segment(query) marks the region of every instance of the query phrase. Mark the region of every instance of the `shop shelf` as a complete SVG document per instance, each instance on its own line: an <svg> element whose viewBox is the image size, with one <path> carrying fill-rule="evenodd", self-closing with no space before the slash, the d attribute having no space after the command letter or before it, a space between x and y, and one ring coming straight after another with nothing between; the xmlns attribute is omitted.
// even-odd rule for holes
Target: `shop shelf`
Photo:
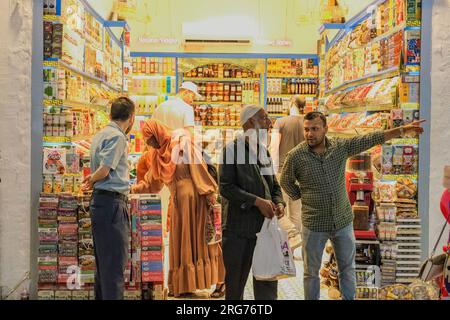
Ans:
<svg viewBox="0 0 450 320"><path fill-rule="evenodd" d="M284 117L289 115L288 114L278 113L268 113L268 116L271 117L278 117L276 118L280 117Z"/></svg>
<svg viewBox="0 0 450 320"><path fill-rule="evenodd" d="M328 134L333 136L346 138L347 137L354 137L354 136L366 134L380 130L382 129L376 128L359 128L343 130L335 130L331 128L328 132Z"/></svg>
<svg viewBox="0 0 450 320"><path fill-rule="evenodd" d="M202 127L204 129L242 129L242 127L240 126L199 126L197 127Z"/></svg>
<svg viewBox="0 0 450 320"><path fill-rule="evenodd" d="M393 145L418 145L419 143L419 139L415 138L400 138L396 139L393 139L388 142Z"/></svg>
<svg viewBox="0 0 450 320"><path fill-rule="evenodd" d="M66 69L76 73L91 81L102 84L103 85L112 90L117 92L121 92L121 89L116 87L102 79L89 74L74 67L61 60L57 60L59 61L44 61L43 66L46 67L62 67Z"/></svg>
<svg viewBox="0 0 450 320"><path fill-rule="evenodd" d="M43 138L43 142L46 143L69 143L78 141L83 140L87 140L92 138L92 136L84 136L80 135L80 136L67 137L55 136L44 136Z"/></svg>
<svg viewBox="0 0 450 320"><path fill-rule="evenodd" d="M46 21L55 22L59 22L61 21L61 17L56 15L43 15L43 20Z"/></svg>
<svg viewBox="0 0 450 320"><path fill-rule="evenodd" d="M243 102L232 102L218 101L214 102L210 101L202 101L204 102L198 101L193 102L194 105L204 105L211 104L209 105L219 104L224 105L222 104L229 105L239 105L246 104Z"/></svg>
<svg viewBox="0 0 450 320"><path fill-rule="evenodd" d="M319 76L291 76L293 75L285 76L273 76L267 75L267 78L270 79L303 79L318 79Z"/></svg>
<svg viewBox="0 0 450 320"><path fill-rule="evenodd" d="M349 107L343 107L338 109L334 109L328 110L329 115L330 114L351 113L361 112L374 111L389 111L393 109L396 109L398 107L394 104L388 104L386 105L369 106Z"/></svg>
<svg viewBox="0 0 450 320"><path fill-rule="evenodd" d="M268 93L267 96L268 97L278 97L285 98L283 97L289 98L293 96L299 96L308 97L317 98L317 95L313 94L274 94L276 93L272 94Z"/></svg>
<svg viewBox="0 0 450 320"><path fill-rule="evenodd" d="M59 99L52 100L48 99L44 99L43 103L45 107L46 106L58 106L72 108L90 109L91 108L102 110L104 110L108 107L107 105L103 105L73 101L69 100L57 100Z"/></svg>
<svg viewBox="0 0 450 320"><path fill-rule="evenodd" d="M177 94L175 93L137 93L131 92L130 91L129 96L133 97L137 97L154 96L156 97L161 96L174 96Z"/></svg>
<svg viewBox="0 0 450 320"><path fill-rule="evenodd" d="M364 84L370 83L375 81L393 77L400 75L400 71L399 67L393 67L393 68L378 72L378 73L368 75L355 80L347 81L340 85L334 88L327 91L325 91L325 95L327 95L340 91L344 90L351 87L355 87Z"/></svg>
<svg viewBox="0 0 450 320"><path fill-rule="evenodd" d="M250 81L258 81L261 79L259 78L199 78L185 77L184 76L183 81L188 81L209 82L207 81L216 82L231 82Z"/></svg>
<svg viewBox="0 0 450 320"><path fill-rule="evenodd" d="M131 77L134 79L146 79L163 78L169 77L172 78L176 78L176 76L174 75L161 75L157 74L159 75L132 75Z"/></svg>
<svg viewBox="0 0 450 320"><path fill-rule="evenodd" d="M398 180L402 178L406 179L417 180L418 175L398 175L390 174L388 175L382 175L382 179L385 180L397 181Z"/></svg>

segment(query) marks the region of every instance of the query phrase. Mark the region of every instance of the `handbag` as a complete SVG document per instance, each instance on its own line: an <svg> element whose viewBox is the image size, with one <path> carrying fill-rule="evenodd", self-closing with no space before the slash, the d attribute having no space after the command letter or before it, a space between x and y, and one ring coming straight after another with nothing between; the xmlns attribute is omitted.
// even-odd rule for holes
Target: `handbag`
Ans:
<svg viewBox="0 0 450 320"><path fill-rule="evenodd" d="M221 211L221 207L220 203L209 207L209 211L207 215L205 231L206 231L206 244L210 245L218 243L222 241L222 230Z"/></svg>
<svg viewBox="0 0 450 320"><path fill-rule="evenodd" d="M444 225L439 236L431 253L429 258L424 262L422 264L419 273L419 277L422 281L426 282L430 281L443 274L444 268L445 262L446 264L448 253L443 253L435 256L435 252L438 245L448 222L446 220Z"/></svg>

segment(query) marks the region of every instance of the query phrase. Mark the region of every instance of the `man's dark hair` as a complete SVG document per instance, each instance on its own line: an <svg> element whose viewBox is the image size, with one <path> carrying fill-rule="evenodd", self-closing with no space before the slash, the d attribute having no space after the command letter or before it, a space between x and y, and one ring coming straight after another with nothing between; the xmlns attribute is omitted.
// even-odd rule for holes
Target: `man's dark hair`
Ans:
<svg viewBox="0 0 450 320"><path fill-rule="evenodd" d="M111 107L111 119L114 120L125 121L131 118L135 111L135 106L133 101L126 97L120 97L114 100L113 101Z"/></svg>
<svg viewBox="0 0 450 320"><path fill-rule="evenodd" d="M320 118L322 120L324 127L327 125L327 120L324 114L320 112L314 111L315 112L311 112L307 113L304 117L304 120L309 120L309 121L313 120L317 118Z"/></svg>

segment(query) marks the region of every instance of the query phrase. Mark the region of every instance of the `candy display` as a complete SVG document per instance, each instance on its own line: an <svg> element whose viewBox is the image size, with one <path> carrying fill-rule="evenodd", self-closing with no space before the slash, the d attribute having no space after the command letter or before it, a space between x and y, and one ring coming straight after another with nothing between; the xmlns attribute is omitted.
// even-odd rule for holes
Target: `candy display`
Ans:
<svg viewBox="0 0 450 320"><path fill-rule="evenodd" d="M379 299L382 300L412 300L413 296L410 289L406 286L404 285L398 284L396 285L395 285L383 287L379 290Z"/></svg>
<svg viewBox="0 0 450 320"><path fill-rule="evenodd" d="M268 94L292 94L311 95L315 95L317 92L317 84L315 79L301 79L279 78L274 79L267 79L267 86Z"/></svg>
<svg viewBox="0 0 450 320"><path fill-rule="evenodd" d="M396 94L397 94L399 83L399 77L395 77L390 79L385 79L365 85L359 86L355 88L331 94L325 99L325 105L328 110L332 110L342 108L347 108L356 107L364 105L366 107L377 107L388 106L395 107L397 102Z"/></svg>
<svg viewBox="0 0 450 320"><path fill-rule="evenodd" d="M185 77L190 78L244 78L242 79L251 78L259 78L259 75L253 71L239 66L227 63L215 63L206 65L199 66L190 70L185 73Z"/></svg>
<svg viewBox="0 0 450 320"><path fill-rule="evenodd" d="M195 121L200 125L205 126L239 126L240 122L240 112L242 107L238 105L199 105L194 108Z"/></svg>
<svg viewBox="0 0 450 320"><path fill-rule="evenodd" d="M268 67L267 71L268 77L299 76L305 76L316 77L318 74L318 67L313 59L268 59Z"/></svg>
<svg viewBox="0 0 450 320"><path fill-rule="evenodd" d="M131 58L133 74L138 75L162 75L175 76L176 70L175 58L168 58L146 57L140 57L136 58Z"/></svg>

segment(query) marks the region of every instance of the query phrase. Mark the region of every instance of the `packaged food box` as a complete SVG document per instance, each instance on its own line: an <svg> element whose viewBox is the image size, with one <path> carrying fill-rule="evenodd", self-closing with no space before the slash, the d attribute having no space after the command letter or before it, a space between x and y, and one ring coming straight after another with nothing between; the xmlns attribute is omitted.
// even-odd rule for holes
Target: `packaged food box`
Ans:
<svg viewBox="0 0 450 320"><path fill-rule="evenodd" d="M52 290L38 290L38 300L54 300L55 298L55 292Z"/></svg>

